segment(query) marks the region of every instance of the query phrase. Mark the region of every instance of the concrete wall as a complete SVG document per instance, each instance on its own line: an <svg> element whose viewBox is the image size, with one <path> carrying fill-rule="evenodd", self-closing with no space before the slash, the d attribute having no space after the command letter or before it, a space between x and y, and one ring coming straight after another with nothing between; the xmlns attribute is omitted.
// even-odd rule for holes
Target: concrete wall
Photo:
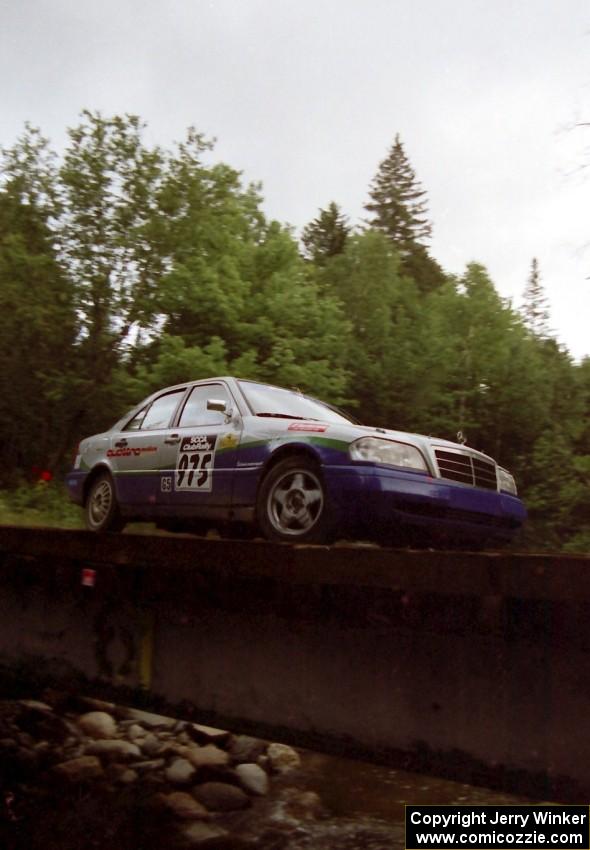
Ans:
<svg viewBox="0 0 590 850"><path fill-rule="evenodd" d="M495 783L521 790L580 799L590 791L590 738L587 719L590 708L590 558L392 551L369 548L294 547L185 538L97 537L81 532L29 532L0 528L0 658L6 667L39 671L66 682L83 673L83 687L141 700L143 693L185 715L267 736L454 776L473 783ZM82 585L82 570L95 569L94 587Z"/></svg>

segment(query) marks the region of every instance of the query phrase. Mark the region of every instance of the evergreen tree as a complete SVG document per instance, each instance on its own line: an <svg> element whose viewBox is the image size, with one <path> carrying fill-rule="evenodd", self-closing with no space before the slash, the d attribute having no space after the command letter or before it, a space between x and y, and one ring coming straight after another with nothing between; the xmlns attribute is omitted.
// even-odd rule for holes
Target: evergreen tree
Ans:
<svg viewBox="0 0 590 850"><path fill-rule="evenodd" d="M364 207L372 215L368 222L371 227L382 231L393 241L401 255L407 254L417 245L422 245L427 242L431 235L431 225L427 217L426 193L421 187L410 163L398 134L387 156L380 164L370 190L370 200Z"/></svg>
<svg viewBox="0 0 590 850"><path fill-rule="evenodd" d="M533 258L529 278L523 294L523 305L521 310L525 324L534 335L541 338L546 338L550 336L550 331L548 326L549 314L547 300L543 286L541 282L537 258Z"/></svg>
<svg viewBox="0 0 590 850"><path fill-rule="evenodd" d="M305 250L306 256L317 265L323 265L327 259L342 253L344 249L351 230L346 217L342 213L339 207L335 202L331 202L327 209L320 209L318 216L303 229L302 240Z"/></svg>

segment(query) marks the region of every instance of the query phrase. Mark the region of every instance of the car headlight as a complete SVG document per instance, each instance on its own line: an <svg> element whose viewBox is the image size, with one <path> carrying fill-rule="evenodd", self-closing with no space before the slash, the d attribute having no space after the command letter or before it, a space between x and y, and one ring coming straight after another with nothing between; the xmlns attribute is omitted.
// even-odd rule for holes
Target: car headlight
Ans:
<svg viewBox="0 0 590 850"><path fill-rule="evenodd" d="M429 471L422 455L418 449L408 444L372 437L363 437L350 444L349 448L351 460L365 461L396 466L425 472Z"/></svg>
<svg viewBox="0 0 590 850"><path fill-rule="evenodd" d="M498 467L497 469L498 475L499 489L516 496L517 494L517 489L514 477L505 469Z"/></svg>

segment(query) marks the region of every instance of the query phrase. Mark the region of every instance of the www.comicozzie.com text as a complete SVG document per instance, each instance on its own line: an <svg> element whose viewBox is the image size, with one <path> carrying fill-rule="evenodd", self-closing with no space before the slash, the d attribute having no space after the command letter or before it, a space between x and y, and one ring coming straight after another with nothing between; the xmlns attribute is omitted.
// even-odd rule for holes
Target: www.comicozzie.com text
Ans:
<svg viewBox="0 0 590 850"><path fill-rule="evenodd" d="M506 814L494 809L490 812L455 812L451 814L430 814L419 811L412 811L409 822L417 826L447 827L457 825L466 828L479 825L491 826L510 825L523 828L530 824L539 826L556 825L581 825L586 823L588 815L576 813L571 814L563 811L555 813L533 810L528 813Z"/></svg>

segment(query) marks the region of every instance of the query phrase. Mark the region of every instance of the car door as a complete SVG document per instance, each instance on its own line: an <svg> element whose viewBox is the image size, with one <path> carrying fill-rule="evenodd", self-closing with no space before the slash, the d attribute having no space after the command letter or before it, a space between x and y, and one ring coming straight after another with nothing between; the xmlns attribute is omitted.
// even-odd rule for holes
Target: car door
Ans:
<svg viewBox="0 0 590 850"><path fill-rule="evenodd" d="M121 504L128 506L136 506L145 513L152 513L161 501L161 468L165 461L166 440L170 437L169 427L186 392L186 388L178 388L174 390L163 393L135 415L131 421L121 430L112 434L110 447L107 453L115 479L118 498Z"/></svg>
<svg viewBox="0 0 590 850"><path fill-rule="evenodd" d="M224 516L230 511L232 500L233 478L242 425L238 409L226 384L221 382L210 382L203 384L194 385L189 391L176 418L176 425L170 430L163 450L164 468L161 490L162 502L169 505L168 514ZM212 404L222 409L212 409Z"/></svg>

